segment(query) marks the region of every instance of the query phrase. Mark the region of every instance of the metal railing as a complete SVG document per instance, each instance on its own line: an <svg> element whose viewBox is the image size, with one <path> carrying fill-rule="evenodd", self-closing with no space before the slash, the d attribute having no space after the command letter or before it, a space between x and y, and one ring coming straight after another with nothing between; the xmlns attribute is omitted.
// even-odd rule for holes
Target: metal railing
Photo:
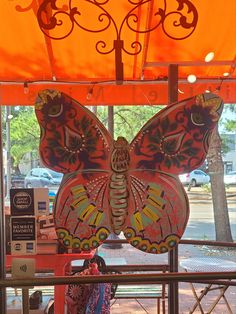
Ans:
<svg viewBox="0 0 236 314"><path fill-rule="evenodd" d="M171 266L173 269L173 259L169 257L168 264L152 265L124 265L111 267L120 270L124 267L126 271L150 271L146 274L141 273L133 274L108 274L96 276L65 276L57 277L53 276L47 277L35 277L27 279L16 279L8 278L0 280L0 288L3 289L9 287L16 287L26 288L29 286L50 286L72 284L106 283L140 284L145 283L155 284L162 283L171 284L181 282L204 283L221 284L229 286L236 286L236 282L231 280L236 279L236 272L200 272L196 273L192 272L178 272L158 273L154 273L151 271L163 271L163 269L171 271ZM203 246L201 245L232 248L236 248L236 243L221 242L215 241L187 240L184 239L180 241L180 245L196 245ZM169 314L178 313L175 309L178 309L178 303L174 304L175 300L178 300L178 289L174 289L169 296L169 293L167 298L172 298L169 303L168 310ZM111 243L115 242L124 244L129 243L125 240L107 240L106 243Z"/></svg>

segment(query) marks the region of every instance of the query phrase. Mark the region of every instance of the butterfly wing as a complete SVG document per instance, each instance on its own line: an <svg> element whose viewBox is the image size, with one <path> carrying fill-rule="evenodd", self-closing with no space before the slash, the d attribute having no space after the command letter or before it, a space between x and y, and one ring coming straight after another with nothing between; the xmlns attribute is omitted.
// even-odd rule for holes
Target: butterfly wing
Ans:
<svg viewBox="0 0 236 314"><path fill-rule="evenodd" d="M123 233L131 245L145 252L154 254L165 253L173 248L179 241L185 229L189 215L189 205L186 193L176 176L161 172L149 170L135 170L129 172L130 182L130 210L126 222L126 227Z"/></svg>
<svg viewBox="0 0 236 314"><path fill-rule="evenodd" d="M89 251L96 248L105 241L111 231L110 222L110 216L108 212L109 207L107 194L108 192L109 172L105 171L98 172L93 172L89 173L89 178L85 178L82 172L65 179L63 186L58 192L54 209L55 225L58 238L62 245L68 249L73 249L85 251Z"/></svg>
<svg viewBox="0 0 236 314"><path fill-rule="evenodd" d="M58 192L54 205L54 217L57 234L60 241L66 248L88 251L97 247L105 240L110 232L109 221L108 202L106 196L110 173L109 163L110 157L110 148L112 141L111 136L102 124L91 112L74 100L65 94L54 90L45 90L40 92L36 102L35 108L36 114L41 130L40 153L42 161L47 167L65 174Z"/></svg>
<svg viewBox="0 0 236 314"><path fill-rule="evenodd" d="M205 159L209 143L210 136L219 118L222 111L222 102L220 98L212 94L204 94L167 107L156 115L144 126L130 145L130 161L129 179L130 183L129 204L130 210L126 222L126 226L124 230L124 234L130 244L143 251L156 254L166 252L173 248L179 241L185 229L189 215L189 205L186 193L176 174L183 172L187 172L199 166Z"/></svg>
<svg viewBox="0 0 236 314"><path fill-rule="evenodd" d="M109 133L103 125L94 114L64 93L54 90L42 90L39 94L36 100L35 109L37 119L41 129L40 149L39 149L42 161L46 166L56 171L64 173L69 173L80 170L86 171L89 169L103 169L108 167L109 154L109 150L112 139Z"/></svg>
<svg viewBox="0 0 236 314"><path fill-rule="evenodd" d="M223 107L222 100L216 95L209 93L205 93L186 100L169 106L157 113L140 131L131 143L130 148L132 158L130 168L133 169L148 169L157 170L174 174L178 174L190 171L200 166L205 159L209 145L210 136L220 117Z"/></svg>

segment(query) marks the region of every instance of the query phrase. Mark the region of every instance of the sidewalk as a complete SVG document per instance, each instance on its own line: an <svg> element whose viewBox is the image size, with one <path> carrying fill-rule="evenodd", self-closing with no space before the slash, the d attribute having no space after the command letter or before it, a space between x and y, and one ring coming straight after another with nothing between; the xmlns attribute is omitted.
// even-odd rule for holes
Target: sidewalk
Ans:
<svg viewBox="0 0 236 314"><path fill-rule="evenodd" d="M206 201L212 200L212 196L211 192L205 191L207 190L203 188L205 187L192 187L190 191L187 190L187 187L185 187L185 190L188 196L188 199L191 201L198 201L208 200ZM226 189L226 193L227 201L236 201L236 186L231 186L227 188Z"/></svg>

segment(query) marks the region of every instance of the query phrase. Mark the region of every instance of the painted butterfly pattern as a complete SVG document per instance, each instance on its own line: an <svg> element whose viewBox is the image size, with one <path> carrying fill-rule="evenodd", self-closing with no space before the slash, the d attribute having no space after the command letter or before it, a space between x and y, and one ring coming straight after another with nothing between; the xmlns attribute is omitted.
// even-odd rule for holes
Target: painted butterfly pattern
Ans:
<svg viewBox="0 0 236 314"><path fill-rule="evenodd" d="M114 141L107 130L94 114L64 93L54 90L43 90L38 95L35 106L36 115L41 129L40 152L41 158L44 165L56 171L64 173L63 181L58 191L54 206L54 216L57 235L59 240L66 248L84 251L89 251L96 248L104 242L111 232L119 235L122 231L130 244L138 249L148 253L158 254L167 252L177 244L184 232L189 217L189 205L186 193L178 178L178 174L190 171L200 166L205 159L211 134L219 119L223 106L222 100L218 96L208 93L199 95L166 107L150 119L142 128L130 144L122 136Z"/></svg>

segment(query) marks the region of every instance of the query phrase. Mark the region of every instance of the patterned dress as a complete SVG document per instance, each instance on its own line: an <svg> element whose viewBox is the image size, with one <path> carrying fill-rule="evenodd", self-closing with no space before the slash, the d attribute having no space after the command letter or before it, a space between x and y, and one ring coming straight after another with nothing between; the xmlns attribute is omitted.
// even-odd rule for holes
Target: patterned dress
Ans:
<svg viewBox="0 0 236 314"><path fill-rule="evenodd" d="M68 285L66 293L67 314L110 314L110 307L111 283L95 283L93 284L72 284ZM95 263L90 264L88 269L76 274L77 276L96 275L100 274L97 268L97 264Z"/></svg>

